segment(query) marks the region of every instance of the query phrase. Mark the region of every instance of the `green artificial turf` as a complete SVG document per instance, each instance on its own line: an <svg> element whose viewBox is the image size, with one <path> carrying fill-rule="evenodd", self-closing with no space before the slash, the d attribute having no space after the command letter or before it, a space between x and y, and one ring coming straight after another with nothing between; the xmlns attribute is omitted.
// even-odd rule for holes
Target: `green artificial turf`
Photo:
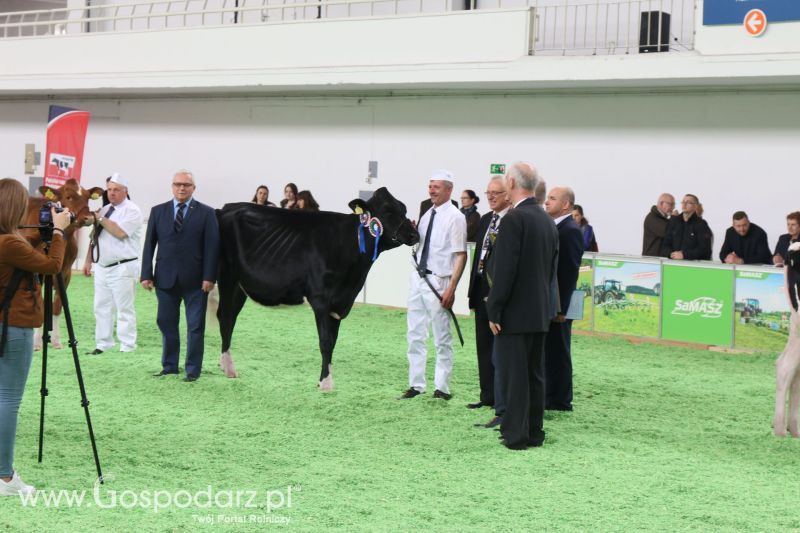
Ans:
<svg viewBox="0 0 800 533"><path fill-rule="evenodd" d="M41 356L36 354L20 416L15 464L25 480L41 489L89 490L83 507L23 507L17 498L0 499L0 524L8 531L265 531L276 530L407 531L670 530L799 530L797 468L800 461L800 440L771 437L775 354L736 355L650 345L635 346L619 339L576 337L573 342L575 378L575 412L546 415L547 439L543 448L513 452L499 446L496 431L472 427L491 418L490 410L468 411L464 404L478 399L472 321L462 320L467 346L456 350L451 402L433 399L430 393L405 401L394 400L407 386L404 312L358 305L343 325L334 359L335 393L323 394L316 389L320 363L313 317L308 307L265 309L248 303L239 318L232 351L241 379L226 379L218 368L219 343L215 328L208 328L205 372L194 385L175 377L153 378L160 367L160 337L155 322L155 295L141 291L137 296L140 344L136 354L109 353L81 359L101 461L109 480L100 491L100 503L108 507L116 490L117 507L100 509L91 494L94 467L72 361L67 349L50 352L44 463L36 464ZM69 289L81 353L94 348L90 281L78 277ZM206 491L210 485L221 506L154 509L142 506L144 494ZM230 506L225 491L255 491L258 507ZM292 486L292 507L267 509L263 501L287 496ZM249 520L290 521L283 525Z"/></svg>

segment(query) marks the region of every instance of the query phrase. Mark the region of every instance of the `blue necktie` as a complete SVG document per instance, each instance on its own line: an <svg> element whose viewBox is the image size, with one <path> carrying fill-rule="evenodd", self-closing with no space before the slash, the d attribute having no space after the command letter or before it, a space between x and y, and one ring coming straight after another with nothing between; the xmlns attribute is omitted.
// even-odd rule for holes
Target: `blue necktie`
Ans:
<svg viewBox="0 0 800 533"><path fill-rule="evenodd" d="M174 222L174 229L175 233L180 233L182 229L184 220L184 215L183 210L186 205L185 203L179 203L177 206L177 211L176 216Z"/></svg>

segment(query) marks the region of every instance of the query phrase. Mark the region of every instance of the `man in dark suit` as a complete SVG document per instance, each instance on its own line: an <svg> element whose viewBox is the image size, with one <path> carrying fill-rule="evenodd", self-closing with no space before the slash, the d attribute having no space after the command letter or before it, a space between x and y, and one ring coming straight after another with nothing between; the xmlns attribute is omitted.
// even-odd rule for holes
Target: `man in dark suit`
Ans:
<svg viewBox="0 0 800 533"><path fill-rule="evenodd" d="M476 247L472 263L468 295L470 309L475 309L475 330L480 390L479 402L467 404L471 410L486 406L495 406L495 417L486 424L478 424L492 429L500 424L504 408L502 398L498 398L495 393L495 372L492 360L492 352L494 337L490 329L485 302L489 292L489 286L485 275L485 267L492 252L496 236L502 219L508 211L510 206L506 196L504 176L493 176L487 186L486 196L491 211L481 217L476 234Z"/></svg>
<svg viewBox="0 0 800 533"><path fill-rule="evenodd" d="M722 262L728 264L771 264L772 260L766 232L756 224L749 221L747 214L743 211L738 211L733 214L732 227L727 230L719 256Z"/></svg>
<svg viewBox="0 0 800 533"><path fill-rule="evenodd" d="M800 211L796 211L787 215L787 233L780 236L776 245L773 257L773 263L777 266L782 266L788 261L788 249L791 244L800 240Z"/></svg>
<svg viewBox="0 0 800 533"><path fill-rule="evenodd" d="M205 317L208 293L215 286L219 248L219 233L216 215L213 209L193 199L195 185L192 172L180 169L172 179L173 200L152 208L148 223L142 262L141 284L148 291L155 287L158 301L157 322L162 335L162 370L156 376L178 374L180 348L179 323L180 303L184 302L188 335L185 365L186 381L196 381L201 371L204 349ZM155 274L152 261L157 248Z"/></svg>
<svg viewBox="0 0 800 533"><path fill-rule="evenodd" d="M572 319L566 319L572 295L576 287L582 256L584 249L582 231L571 215L575 201L574 192L569 187L556 187L549 192L545 204L546 211L557 225L559 240L559 252L557 272L558 300L558 312L550 324L545 347L545 387L546 393L545 408L549 410L571 411L573 395L572 383L571 342Z"/></svg>
<svg viewBox="0 0 800 533"><path fill-rule="evenodd" d="M558 235L554 224L532 197L540 179L535 169L527 163L515 163L508 171L505 182L507 194L514 207L505 216L487 267L487 274L491 287L486 305L490 329L495 336L494 347L496 370L503 385L506 407L501 426L502 444L511 449L523 449L542 445L545 436L543 428L544 400L544 344L550 321L551 309L550 291L558 256Z"/></svg>

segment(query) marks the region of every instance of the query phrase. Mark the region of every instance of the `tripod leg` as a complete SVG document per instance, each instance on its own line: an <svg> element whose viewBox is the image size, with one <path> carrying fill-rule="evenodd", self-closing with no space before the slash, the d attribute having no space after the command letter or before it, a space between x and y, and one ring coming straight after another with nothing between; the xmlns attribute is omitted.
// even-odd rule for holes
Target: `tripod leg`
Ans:
<svg viewBox="0 0 800 533"><path fill-rule="evenodd" d="M44 427L45 399L48 394L48 390L46 386L47 360L48 348L50 337L50 330L52 326L52 304L53 288L52 284L53 280L52 276L48 275L44 277L44 322L42 328L42 365L40 395L40 413L39 430L38 453L38 462L41 463L43 456L43 439Z"/></svg>
<svg viewBox="0 0 800 533"><path fill-rule="evenodd" d="M103 484L103 477L89 410L89 401L87 398L78 355L77 342L75 335L69 307L65 283L62 273L57 273L57 279L58 291L60 298L67 327L69 339L68 345L71 349L81 396L81 405L83 406L87 423L95 463L99 481Z"/></svg>

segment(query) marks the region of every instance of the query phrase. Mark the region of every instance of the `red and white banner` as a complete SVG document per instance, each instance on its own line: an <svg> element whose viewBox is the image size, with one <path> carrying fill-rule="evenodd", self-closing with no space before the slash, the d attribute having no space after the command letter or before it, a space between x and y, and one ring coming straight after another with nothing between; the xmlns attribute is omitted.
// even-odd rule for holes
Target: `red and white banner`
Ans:
<svg viewBox="0 0 800 533"><path fill-rule="evenodd" d="M60 187L69 179L74 179L80 183L86 133L90 116L89 112L59 106L51 105L49 111L44 178L44 185L56 188Z"/></svg>

